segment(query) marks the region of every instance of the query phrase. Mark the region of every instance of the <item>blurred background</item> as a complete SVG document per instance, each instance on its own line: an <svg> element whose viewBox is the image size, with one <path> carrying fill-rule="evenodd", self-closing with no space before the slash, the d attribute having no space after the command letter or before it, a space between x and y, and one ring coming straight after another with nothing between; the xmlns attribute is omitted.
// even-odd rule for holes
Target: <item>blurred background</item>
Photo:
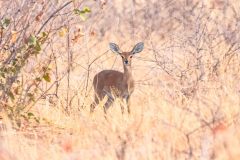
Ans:
<svg viewBox="0 0 240 160"><path fill-rule="evenodd" d="M238 0L132 0L128 1L116 0L15 0L5 1L1 0L0 5L0 131L0 159L95 159L200 159L204 160L213 159L240 159L239 109L240 103L240 59L239 55L240 41L239 27L240 7ZM109 51L109 41L118 44L123 51L130 51L137 42L144 42L145 46L144 50L133 58L132 68L136 85L132 100L132 115L122 115L120 109L120 100L113 104L108 113L108 120L105 119L101 105L97 107L93 115L89 114L90 105L93 100L93 90L92 81L95 74L104 69L111 69L123 71L121 57Z"/></svg>

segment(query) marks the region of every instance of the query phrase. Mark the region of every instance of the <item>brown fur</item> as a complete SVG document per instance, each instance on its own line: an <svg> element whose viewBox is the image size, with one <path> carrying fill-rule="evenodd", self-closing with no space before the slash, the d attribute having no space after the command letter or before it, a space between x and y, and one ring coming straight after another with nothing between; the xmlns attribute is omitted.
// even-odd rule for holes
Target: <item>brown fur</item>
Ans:
<svg viewBox="0 0 240 160"><path fill-rule="evenodd" d="M132 75L132 70L131 66L132 54L131 52L124 52L120 54L122 58L124 71L123 73L118 71L112 70L104 70L95 75L93 82L94 89L95 93L95 102L91 107L91 111L93 111L95 107L95 105L99 104L99 101L104 100L102 99L106 96L108 97L107 101L104 106L104 110L106 113L106 111L112 103L113 102L115 97L117 97L126 100L127 103L128 113L130 113L130 97L134 90L134 81ZM125 64L124 61L128 61L128 64ZM124 112L124 109L122 105L122 112Z"/></svg>

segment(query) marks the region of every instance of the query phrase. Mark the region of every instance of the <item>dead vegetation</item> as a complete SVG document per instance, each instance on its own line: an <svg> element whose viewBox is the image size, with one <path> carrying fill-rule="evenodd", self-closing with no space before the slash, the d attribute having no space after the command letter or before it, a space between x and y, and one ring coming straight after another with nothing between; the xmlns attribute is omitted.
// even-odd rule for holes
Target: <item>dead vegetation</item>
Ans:
<svg viewBox="0 0 240 160"><path fill-rule="evenodd" d="M67 159L71 160L80 159L200 159L204 160L213 159L239 159L240 136L239 129L240 84L239 33L239 4L237 0L212 0L208 1L172 0L155 1L135 0L126 2L118 0L110 1L101 0L93 1L84 0L64 1L47 1L43 0L31 1L13 0L9 1L0 1L0 94L0 159L8 160L13 159ZM108 42L116 42L125 51L139 41L143 41L146 49L133 60L133 73L136 85L132 96L131 115L121 115L121 101L116 101L109 110L107 121L103 115L103 108L99 105L93 115L89 115L90 105L94 99L92 81L95 74L104 69L113 69L122 71L121 57L113 54L108 50Z"/></svg>

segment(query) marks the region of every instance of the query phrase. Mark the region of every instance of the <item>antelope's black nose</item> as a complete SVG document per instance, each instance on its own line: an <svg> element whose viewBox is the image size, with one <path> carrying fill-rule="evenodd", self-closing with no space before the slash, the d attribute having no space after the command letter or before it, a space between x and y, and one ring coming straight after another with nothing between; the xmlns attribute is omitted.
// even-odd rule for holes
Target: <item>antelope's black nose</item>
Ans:
<svg viewBox="0 0 240 160"><path fill-rule="evenodd" d="M124 64L129 64L128 60L126 60L125 59Z"/></svg>

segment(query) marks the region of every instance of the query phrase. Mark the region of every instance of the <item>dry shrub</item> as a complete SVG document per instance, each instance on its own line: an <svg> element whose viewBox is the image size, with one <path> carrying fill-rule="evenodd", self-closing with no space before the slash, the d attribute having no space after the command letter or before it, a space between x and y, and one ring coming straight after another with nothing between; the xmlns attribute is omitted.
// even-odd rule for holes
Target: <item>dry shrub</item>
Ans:
<svg viewBox="0 0 240 160"><path fill-rule="evenodd" d="M15 74L11 73L8 79L0 78L0 86L7 90L1 90L1 108L5 108L1 111L0 140L0 158L5 159L132 159L239 159L239 108L240 77L239 48L239 13L237 0L223 1L219 0L203 1L173 0L155 1L93 1L77 1L69 2L63 1L49 2L41 0L35 2L11 1L1 2L1 20L11 19L9 25L0 31L0 56L1 68L6 67L18 54L23 55L30 52L16 52L23 46L29 43L29 37L33 36L30 42L35 42L43 32L48 36L41 44L41 51L27 56L27 60ZM108 51L108 43L113 41L120 44L122 50L128 50L135 42L144 41L146 47L143 52L133 58L133 69L136 86L133 98L131 115L122 115L120 109L120 102L116 101L108 111L107 120L103 117L103 111L100 104L93 115L89 115L89 107L93 99L92 78L99 70L110 69L122 70L121 58ZM33 49L37 49L38 45L34 45Z"/></svg>

